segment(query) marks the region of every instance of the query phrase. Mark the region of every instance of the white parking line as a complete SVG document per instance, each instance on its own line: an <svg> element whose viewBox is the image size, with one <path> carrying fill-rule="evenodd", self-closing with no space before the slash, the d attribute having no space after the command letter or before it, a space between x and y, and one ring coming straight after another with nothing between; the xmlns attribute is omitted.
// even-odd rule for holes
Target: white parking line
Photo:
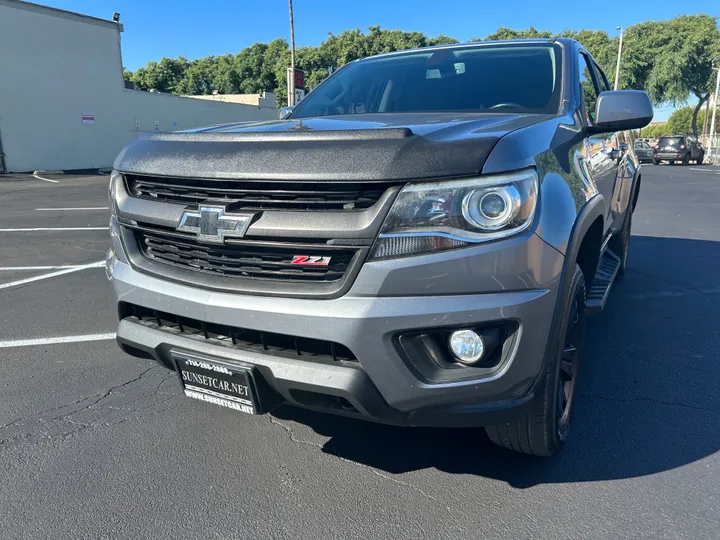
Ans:
<svg viewBox="0 0 720 540"><path fill-rule="evenodd" d="M54 337L23 340L16 340L0 341L0 348L9 348L31 346L56 344L82 342L108 340L114 339L117 335L114 333L108 333L104 334L98 334L71 336Z"/></svg>
<svg viewBox="0 0 720 540"><path fill-rule="evenodd" d="M4 267L0 267L0 271L22 271L45 270L51 270L67 268L77 268L85 265L55 265L53 266L26 266Z"/></svg>
<svg viewBox="0 0 720 540"><path fill-rule="evenodd" d="M699 168L690 167L689 169L691 170L707 172L711 173L720 174L720 171L718 171L713 169Z"/></svg>
<svg viewBox="0 0 720 540"><path fill-rule="evenodd" d="M71 208L36 208L35 211L82 211L103 210L109 210L109 207L84 207L86 208L78 207Z"/></svg>
<svg viewBox="0 0 720 540"><path fill-rule="evenodd" d="M44 178L34 174L33 177L39 180L46 181L46 182L59 183L59 181L51 179Z"/></svg>
<svg viewBox="0 0 720 540"><path fill-rule="evenodd" d="M103 261L98 261L98 262L66 268L38 276L33 277L2 284L0 284L0 290L7 289L13 287L62 275L75 272L86 269L103 267L106 263Z"/></svg>
<svg viewBox="0 0 720 540"><path fill-rule="evenodd" d="M46 231L72 231L95 230L106 230L109 228L106 226L104 227L72 227L42 228L10 228L0 229L0 232L23 232Z"/></svg>

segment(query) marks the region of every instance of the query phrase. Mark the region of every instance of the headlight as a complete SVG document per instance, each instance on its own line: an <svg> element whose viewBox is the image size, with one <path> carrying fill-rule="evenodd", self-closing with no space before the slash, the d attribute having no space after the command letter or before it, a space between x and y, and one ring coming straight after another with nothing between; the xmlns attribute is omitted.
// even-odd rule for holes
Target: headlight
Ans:
<svg viewBox="0 0 720 540"><path fill-rule="evenodd" d="M521 171L497 175L489 175L476 178L443 182L409 184L400 193L384 223L372 252L371 259L378 259L426 253L462 247L472 244L504 238L526 230L532 223L537 203L538 177L534 168Z"/></svg>
<svg viewBox="0 0 720 540"><path fill-rule="evenodd" d="M117 171L113 170L110 175L109 183L108 188L108 196L110 211L113 216L117 215L116 204L116 198L117 194L116 192L118 184L122 183L124 181L121 173Z"/></svg>

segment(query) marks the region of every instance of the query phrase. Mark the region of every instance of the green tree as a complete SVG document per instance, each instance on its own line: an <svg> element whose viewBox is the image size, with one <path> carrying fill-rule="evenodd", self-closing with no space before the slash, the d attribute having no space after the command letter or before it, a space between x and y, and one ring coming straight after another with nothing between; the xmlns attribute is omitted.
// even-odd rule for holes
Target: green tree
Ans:
<svg viewBox="0 0 720 540"><path fill-rule="evenodd" d="M123 80L128 81L132 81L133 79L133 72L124 67L123 68Z"/></svg>
<svg viewBox="0 0 720 540"><path fill-rule="evenodd" d="M242 80L237 70L235 63L235 56L230 54L216 58L213 81L213 89L218 91L219 94L233 94L242 93L241 88Z"/></svg>
<svg viewBox="0 0 720 540"><path fill-rule="evenodd" d="M211 56L190 62L189 66L185 72L185 77L174 87L174 93L181 95L210 95L215 89L215 82L217 71L217 62L215 56Z"/></svg>
<svg viewBox="0 0 720 540"><path fill-rule="evenodd" d="M183 57L176 59L172 59L163 57L159 63L155 62L149 62L145 68L139 68L134 74L132 79L138 89L143 90L149 90L153 89L160 92L173 93L177 93L176 88L185 78L189 63L187 59Z"/></svg>
<svg viewBox="0 0 720 540"><path fill-rule="evenodd" d="M709 97L712 87L713 72L711 66L712 59L720 53L720 33L716 18L706 15L678 16L670 21L655 23L655 27L648 37L648 42L654 44L652 66L649 70L644 86L655 103L666 102L677 104L685 102L690 94L699 100L693 111L691 126L692 133L697 135L697 117L700 110Z"/></svg>
<svg viewBox="0 0 720 540"><path fill-rule="evenodd" d="M528 29L522 30L516 30L505 27L501 27L493 33L484 38L472 38L471 41L509 40L514 39L527 39L550 38L554 36L551 31L542 31L538 30L531 25Z"/></svg>
<svg viewBox="0 0 720 540"><path fill-rule="evenodd" d="M427 45L430 46L442 45L451 44L456 44L460 42L458 40L450 36L443 34L438 34L440 35L427 39Z"/></svg>
<svg viewBox="0 0 720 540"><path fill-rule="evenodd" d="M608 78L611 85L614 85L615 64L617 56L618 44L618 39L610 37L605 31L587 30L565 30L555 37L568 37L577 40L584 45L596 61Z"/></svg>

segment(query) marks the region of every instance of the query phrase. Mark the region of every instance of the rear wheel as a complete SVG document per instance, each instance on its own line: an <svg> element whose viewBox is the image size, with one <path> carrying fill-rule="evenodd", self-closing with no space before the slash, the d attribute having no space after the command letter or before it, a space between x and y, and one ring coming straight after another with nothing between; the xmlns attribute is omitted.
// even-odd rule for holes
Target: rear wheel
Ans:
<svg viewBox="0 0 720 540"><path fill-rule="evenodd" d="M690 153L686 154L685 155L682 159L682 165L686 166L690 164Z"/></svg>
<svg viewBox="0 0 720 540"><path fill-rule="evenodd" d="M660 160L658 159L653 159L653 163L654 165L658 165L660 164Z"/></svg>
<svg viewBox="0 0 720 540"><path fill-rule="evenodd" d="M568 292L564 302L560 328L544 362L544 371L540 376L530 410L523 416L515 420L501 424L486 426L486 431L490 439L496 444L515 451L537 456L550 456L557 451L568 436L575 398L577 376L582 356L585 331L585 313L586 291L584 275L576 263Z"/></svg>
<svg viewBox="0 0 720 540"><path fill-rule="evenodd" d="M669 163L671 165L675 165L675 160L670 160Z"/></svg>
<svg viewBox="0 0 720 540"><path fill-rule="evenodd" d="M704 160L704 153L700 153L696 161L697 166L698 165L702 165Z"/></svg>

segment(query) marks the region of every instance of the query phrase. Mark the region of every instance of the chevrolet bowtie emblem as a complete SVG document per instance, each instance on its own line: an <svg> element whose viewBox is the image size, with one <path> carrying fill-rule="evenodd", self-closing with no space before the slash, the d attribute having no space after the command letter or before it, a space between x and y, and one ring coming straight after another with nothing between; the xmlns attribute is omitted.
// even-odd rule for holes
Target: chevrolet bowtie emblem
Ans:
<svg viewBox="0 0 720 540"><path fill-rule="evenodd" d="M244 236L254 214L238 214L226 213L226 207L221 205L207 205L201 204L197 212L188 211L184 212L177 230L195 233L198 241L209 243L223 243L225 238L233 237L238 238Z"/></svg>

